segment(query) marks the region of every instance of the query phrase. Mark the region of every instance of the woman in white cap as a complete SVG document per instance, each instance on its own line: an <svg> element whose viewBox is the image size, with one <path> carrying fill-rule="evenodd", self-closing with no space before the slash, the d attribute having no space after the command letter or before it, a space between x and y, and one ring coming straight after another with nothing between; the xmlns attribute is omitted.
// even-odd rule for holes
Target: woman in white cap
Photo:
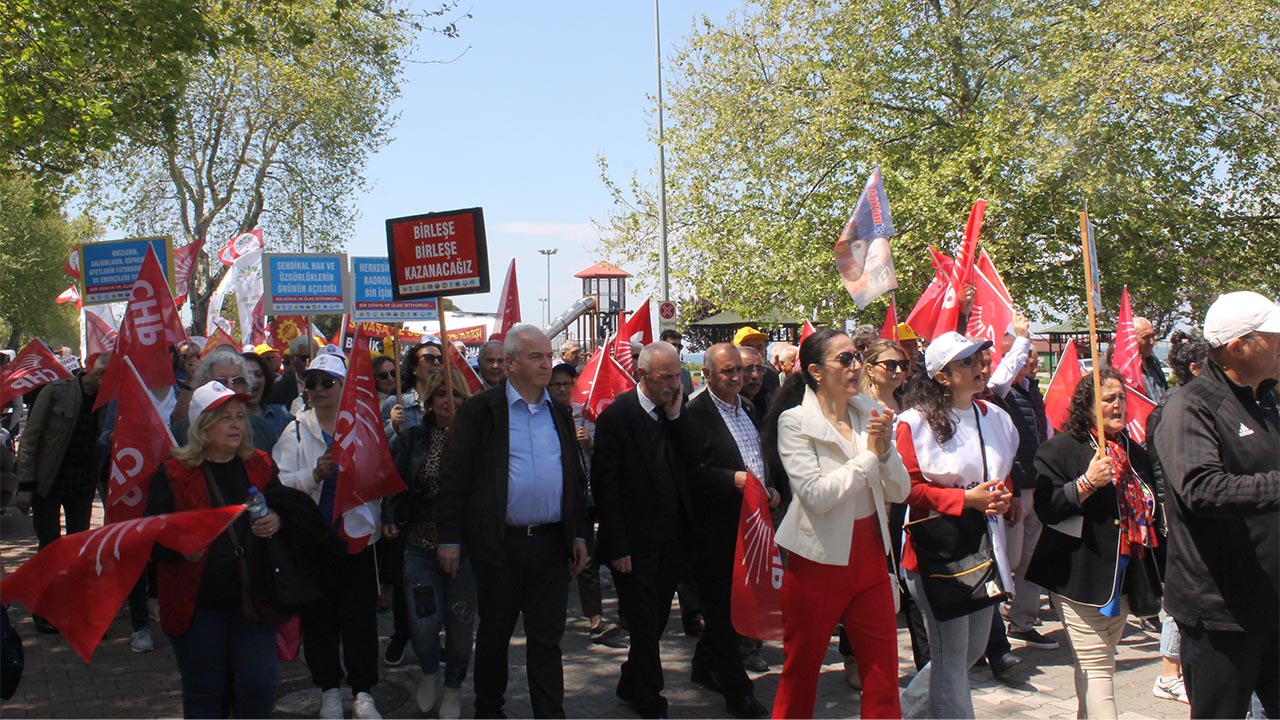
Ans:
<svg viewBox="0 0 1280 720"><path fill-rule="evenodd" d="M161 626L169 636L180 668L184 717L225 717L226 679L233 678L234 717L270 717L278 683L275 624L251 621L242 616L236 546L247 542L250 537L270 538L280 530L280 517L273 511L253 523L244 513L201 554L184 556L158 546L155 551ZM280 483L269 455L253 448L243 396L212 380L194 391L188 410L189 427L186 444L176 448L150 481L146 514L153 515L245 503L252 487L261 492Z"/></svg>
<svg viewBox="0 0 1280 720"><path fill-rule="evenodd" d="M378 641L376 615L378 584L372 546L379 538L380 513L377 501L355 507L333 522L360 551L344 555L332 572L330 586L321 588L325 597L304 608L301 615L304 655L314 683L321 689L320 718L342 718L344 713L340 687L344 674L354 696L353 713L355 718L380 718L370 690L377 681ZM335 354L319 352L302 376L308 405L283 432L273 451L283 484L309 494L325 518L334 518L338 468L331 451L346 374L345 362Z"/></svg>
<svg viewBox="0 0 1280 720"><path fill-rule="evenodd" d="M924 520L934 514L958 516L968 512L992 516L1007 513L1012 496L1007 480L1018 445L1018 434L1005 411L975 398L985 390L986 378L978 353L992 345L951 332L936 337L924 355L926 375L910 392L896 432L898 450L911 477L911 490L906 502L909 522ZM974 718L967 671L984 652L992 622L992 606L940 622L928 600L912 540L906 541L901 562L910 591L925 620L931 651L931 661L915 676L903 694L904 713L909 717ZM1005 588L1012 588L1004 547L1003 522L985 522L991 538L996 564Z"/></svg>

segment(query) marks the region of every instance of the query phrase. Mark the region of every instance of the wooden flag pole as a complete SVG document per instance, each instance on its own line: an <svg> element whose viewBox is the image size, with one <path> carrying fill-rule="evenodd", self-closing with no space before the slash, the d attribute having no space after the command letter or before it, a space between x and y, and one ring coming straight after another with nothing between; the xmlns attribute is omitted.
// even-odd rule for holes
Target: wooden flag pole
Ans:
<svg viewBox="0 0 1280 720"><path fill-rule="evenodd" d="M395 329L395 334L392 340L392 355L395 367L396 404L403 407L402 389L400 337L404 327L404 323L402 320Z"/></svg>
<svg viewBox="0 0 1280 720"><path fill-rule="evenodd" d="M446 321L444 309L445 298L441 296L436 298L438 320L440 327L440 337L442 354L444 378L444 387L451 416L454 411L454 399L452 385L452 369L450 353L453 349L447 337ZM429 399L420 399L424 404L429 402Z"/></svg>
<svg viewBox="0 0 1280 720"><path fill-rule="evenodd" d="M1093 401L1098 443L1096 455L1100 457L1106 453L1106 441L1101 400L1101 386L1096 323L1096 310L1093 301L1095 291L1101 291L1094 287L1094 279L1097 268L1093 267L1094 261L1093 241L1091 234L1086 202L1085 209L1080 212L1080 222L1085 269L1086 303L1089 327L1090 349L1092 365Z"/></svg>

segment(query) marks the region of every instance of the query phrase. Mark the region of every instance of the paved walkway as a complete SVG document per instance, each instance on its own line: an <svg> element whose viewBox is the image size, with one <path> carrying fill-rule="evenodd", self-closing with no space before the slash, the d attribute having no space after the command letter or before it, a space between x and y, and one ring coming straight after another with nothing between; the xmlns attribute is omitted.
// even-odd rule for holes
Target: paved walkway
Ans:
<svg viewBox="0 0 1280 720"><path fill-rule="evenodd" d="M153 622L158 650L141 655L130 652L127 612L117 619L89 665L82 662L59 636L37 635L26 610L14 607L10 612L26 647L26 671L17 695L0 705L5 720L34 717L65 718L119 717L124 718L179 717L181 713L179 677L168 641ZM1014 647L1023 660L1007 683L996 682L984 667L970 672L977 715L984 718L1075 718L1076 708L1070 657L1061 628L1045 606L1041 630L1064 645L1056 652ZM625 652L588 643L585 620L578 617L575 591L571 595L571 616L563 645L565 668L566 710L569 717L637 717L612 695ZM1187 706L1154 698L1150 688L1159 666L1158 635L1143 631L1131 620L1118 656L1116 695L1124 718L1186 718ZM663 658L672 717L724 717L725 711L721 698L688 682L694 640L683 635L676 610L663 643ZM382 669L374 694L384 715L390 718L420 717L412 698L418 676L411 648L402 667ZM854 717L859 712L858 696L845 684L841 660L833 641L818 687L817 718ZM277 716L312 718L318 709L319 694L311 685L302 659L282 664ZM30 521L10 508L0 520L0 558L12 570L33 553L35 543ZM511 717L529 717L530 708L523 666L523 639L519 632L512 644L512 685L506 710ZM767 644L762 653L772 670L756 675L756 695L768 706L774 695L782 662L781 644ZM903 687L914 672L906 631L899 629L900 671ZM470 716L472 698L469 679L464 686L464 715ZM616 619L616 599L606 589L606 614ZM390 629L390 613L379 617L384 643Z"/></svg>

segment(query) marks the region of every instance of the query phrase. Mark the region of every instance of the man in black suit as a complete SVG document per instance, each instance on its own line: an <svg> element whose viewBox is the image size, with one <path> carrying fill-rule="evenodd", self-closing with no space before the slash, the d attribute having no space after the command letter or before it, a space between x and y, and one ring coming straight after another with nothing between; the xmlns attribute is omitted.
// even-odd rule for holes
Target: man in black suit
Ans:
<svg viewBox="0 0 1280 720"><path fill-rule="evenodd" d="M659 647L687 549L691 521L683 445L689 431L686 419L681 416L682 397L678 351L668 343L659 341L644 347L637 362L638 387L619 396L598 418L592 467L592 487L600 523L598 553L612 565L621 611L630 631L630 648L616 692L619 698L634 705L643 717L667 717L667 700L661 695L663 680Z"/></svg>
<svg viewBox="0 0 1280 720"><path fill-rule="evenodd" d="M475 572L479 618L475 652L475 718L501 718L508 673L507 650L518 617L523 615L527 644L527 670L534 717L564 717L563 700L564 690L560 643L565 628L570 565L575 575L587 564L585 482L570 408L552 400L547 393L553 359L550 342L536 326L519 323L506 334L507 379L463 402L449 430L442 462L437 514L440 565L447 574L456 574L464 544Z"/></svg>
<svg viewBox="0 0 1280 720"><path fill-rule="evenodd" d="M744 671L738 638L731 621L731 591L742 494L745 483L762 481L765 474L756 411L750 402L740 396L744 373L742 359L749 349L740 350L728 342L711 346L705 354L703 373L709 389L690 402L686 412L696 437L694 467L688 486L696 518L693 562L707 628L694 653L692 681L721 692L731 715L742 718L767 716L767 709L753 697L751 681ZM777 493L769 489L771 501L776 505Z"/></svg>

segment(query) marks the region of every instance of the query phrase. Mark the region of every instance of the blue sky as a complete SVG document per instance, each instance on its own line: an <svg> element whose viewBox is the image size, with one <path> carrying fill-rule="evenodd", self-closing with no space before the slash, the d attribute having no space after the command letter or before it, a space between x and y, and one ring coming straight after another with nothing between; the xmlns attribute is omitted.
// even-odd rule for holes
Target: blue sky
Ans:
<svg viewBox="0 0 1280 720"><path fill-rule="evenodd" d="M612 204L599 176L596 156L605 155L613 178L625 182L635 170L656 182L657 150L648 133L656 123L652 98L656 89L654 6L649 0L617 0L533 3L508 0L475 0L462 8L473 16L462 23L460 40L425 39L418 56L447 60L466 50L454 63L407 65L394 140L370 161L365 175L373 187L356 201L362 214L346 250L353 255L386 255L385 218L475 206L484 207L494 293L454 298L464 310L494 312L507 263L516 258L523 319L541 324L547 288L547 265L538 249L559 248L551 260L551 315L555 315L580 297L581 281L571 276L602 258L592 220L604 221ZM664 59L684 41L695 18L705 14L718 22L740 3L721 1L664 0L661 6Z"/></svg>

